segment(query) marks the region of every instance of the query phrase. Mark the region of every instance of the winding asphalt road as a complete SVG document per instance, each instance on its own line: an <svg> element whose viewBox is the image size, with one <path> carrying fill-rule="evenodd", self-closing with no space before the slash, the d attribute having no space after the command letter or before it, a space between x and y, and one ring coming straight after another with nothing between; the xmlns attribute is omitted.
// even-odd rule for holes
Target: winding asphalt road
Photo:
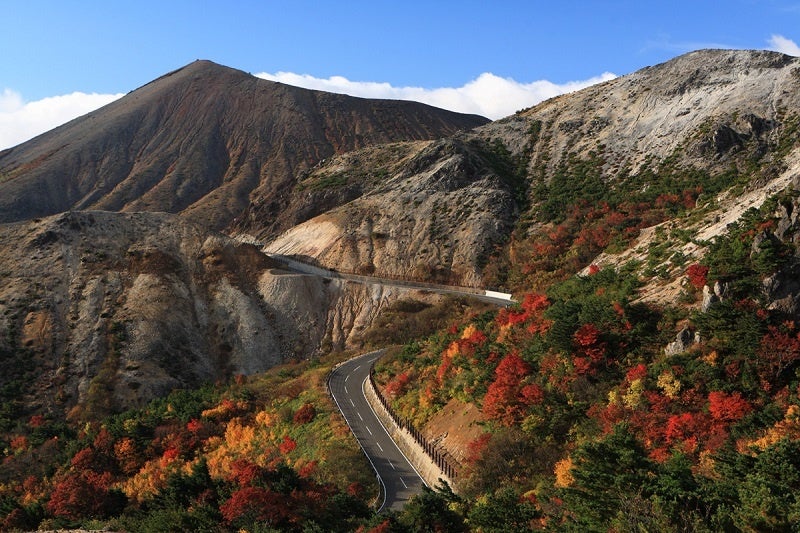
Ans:
<svg viewBox="0 0 800 533"><path fill-rule="evenodd" d="M372 363L382 355L383 350L365 354L349 360L334 369L331 373L328 380L330 392L347 422L377 474L383 494L383 501L378 511L386 508L400 510L411 497L420 492L425 483L391 438L366 399L364 389Z"/></svg>
<svg viewBox="0 0 800 533"><path fill-rule="evenodd" d="M385 509L400 510L411 497L421 492L425 482L391 438L366 399L364 389L372 363L382 355L383 351L379 350L356 357L343 363L332 371L328 379L329 390L346 421L376 473L383 493L383 499L378 511ZM492 296L480 290L421 283L408 282L340 273L310 265L278 254L267 253L270 257L285 265L287 270L334 279L342 279L359 283L376 284L414 290L419 290L472 298L503 307L516 303L509 295Z"/></svg>

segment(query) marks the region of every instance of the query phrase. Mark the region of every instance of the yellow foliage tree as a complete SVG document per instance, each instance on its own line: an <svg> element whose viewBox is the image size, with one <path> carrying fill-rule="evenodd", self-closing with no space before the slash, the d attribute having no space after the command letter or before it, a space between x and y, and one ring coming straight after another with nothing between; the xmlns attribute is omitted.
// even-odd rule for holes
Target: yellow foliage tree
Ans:
<svg viewBox="0 0 800 533"><path fill-rule="evenodd" d="M569 456L557 462L554 468L554 473L556 478L555 487L564 488L571 486L575 481L571 472L573 467L573 460Z"/></svg>
<svg viewBox="0 0 800 533"><path fill-rule="evenodd" d="M171 450L167 450L160 458L151 460L145 463L136 475L132 476L122 483L119 487L126 495L130 500L141 503L150 499L165 487L168 479L172 474L180 471L184 465L176 453Z"/></svg>

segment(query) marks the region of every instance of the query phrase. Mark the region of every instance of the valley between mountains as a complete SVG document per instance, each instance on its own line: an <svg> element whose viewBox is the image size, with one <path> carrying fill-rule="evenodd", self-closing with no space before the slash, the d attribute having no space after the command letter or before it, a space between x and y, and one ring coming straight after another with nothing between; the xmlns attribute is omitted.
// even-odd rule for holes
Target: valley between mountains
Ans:
<svg viewBox="0 0 800 533"><path fill-rule="evenodd" d="M4 531L106 526L110 530L463 531L556 530L789 531L800 517L800 253L800 198L800 59L768 51L702 50L543 103L494 122L411 102L371 100L294 88L205 61L194 62L132 91L120 100L0 154L0 442L0 520ZM324 385L334 364L378 348L387 353L375 363L375 382L395 413L419 431L456 470L452 485L424 491L400 509L380 512L376 479ZM505 307L407 286L366 284L293 272L271 256L282 256L343 274L511 293L518 303Z"/></svg>

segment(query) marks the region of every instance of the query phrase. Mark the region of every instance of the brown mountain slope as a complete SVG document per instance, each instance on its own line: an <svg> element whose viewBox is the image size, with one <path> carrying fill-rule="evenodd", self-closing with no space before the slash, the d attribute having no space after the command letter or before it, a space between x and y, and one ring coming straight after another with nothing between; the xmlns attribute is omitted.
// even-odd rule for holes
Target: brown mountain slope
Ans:
<svg viewBox="0 0 800 533"><path fill-rule="evenodd" d="M374 144L402 140L432 139L488 122L482 117L453 113L414 102L369 100L302 89L268 81L206 61L197 61L139 88L118 101L23 144L0 153L0 221L21 220L70 210L157 211L180 213L215 230L227 226L248 205L251 195L281 203L281 192L297 172L328 156Z"/></svg>

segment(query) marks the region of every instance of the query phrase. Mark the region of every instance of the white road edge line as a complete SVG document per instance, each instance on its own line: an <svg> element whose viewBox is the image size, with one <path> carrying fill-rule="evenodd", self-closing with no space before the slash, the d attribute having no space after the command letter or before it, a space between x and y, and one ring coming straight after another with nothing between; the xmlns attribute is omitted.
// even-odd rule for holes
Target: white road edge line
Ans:
<svg viewBox="0 0 800 533"><path fill-rule="evenodd" d="M378 509L375 513L380 513L386 505L387 495L387 490L386 485L370 456L366 452L363 446L356 436L349 421L343 411L330 386L330 379L333 374L339 368L335 368L329 375L327 385L333 399L336 404L339 411L359 445L359 446L371 465L382 488L383 496L383 501Z"/></svg>
<svg viewBox="0 0 800 533"><path fill-rule="evenodd" d="M381 427L383 428L389 439L395 446L400 453L404 458L408 464L414 471L426 487L430 487L427 483L416 468L411 462L402 450L392 438L387 429L373 408L371 404L367 400L367 404L377 419ZM362 393L366 401L365 387L369 376L362 382Z"/></svg>

